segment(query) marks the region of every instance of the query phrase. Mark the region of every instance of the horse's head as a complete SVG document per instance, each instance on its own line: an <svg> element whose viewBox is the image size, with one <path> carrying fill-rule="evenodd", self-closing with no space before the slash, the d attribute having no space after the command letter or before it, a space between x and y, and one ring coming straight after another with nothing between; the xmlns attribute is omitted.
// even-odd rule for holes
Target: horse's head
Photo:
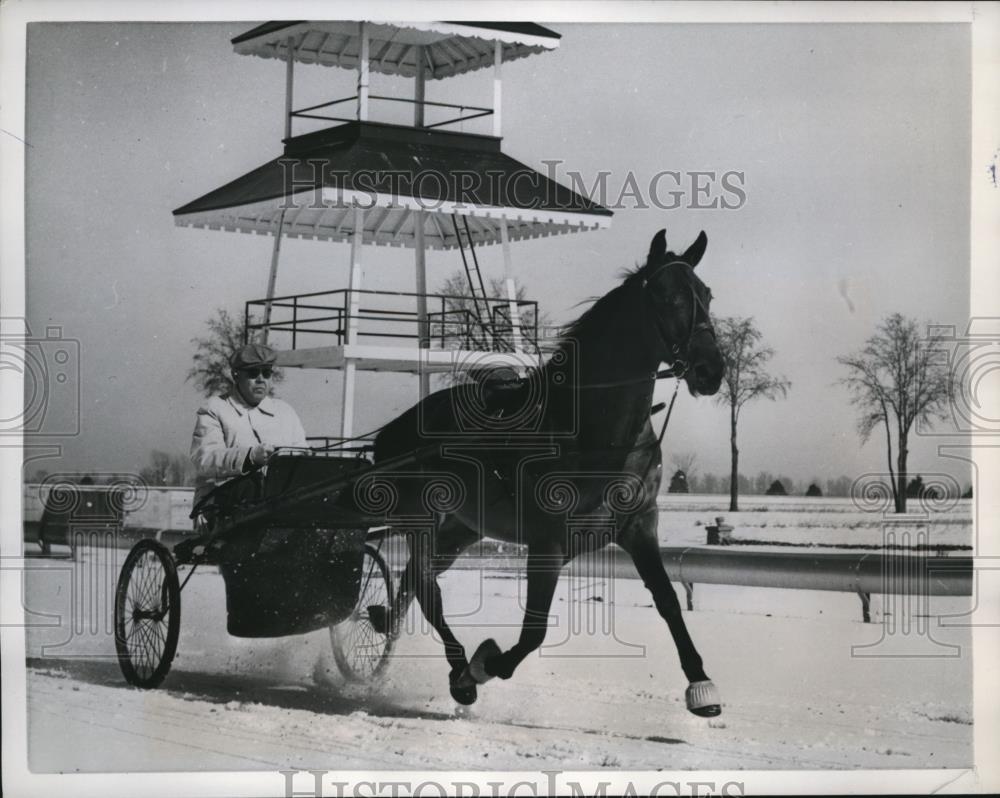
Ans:
<svg viewBox="0 0 1000 798"><path fill-rule="evenodd" d="M709 313L712 296L710 291L694 272L706 249L708 236L702 231L696 241L680 256L668 250L664 230L660 230L653 238L646 264L637 272L646 300L651 311L651 334L659 351L661 361L670 364L678 375L682 375L693 395L712 395L718 391L724 374L725 366Z"/></svg>

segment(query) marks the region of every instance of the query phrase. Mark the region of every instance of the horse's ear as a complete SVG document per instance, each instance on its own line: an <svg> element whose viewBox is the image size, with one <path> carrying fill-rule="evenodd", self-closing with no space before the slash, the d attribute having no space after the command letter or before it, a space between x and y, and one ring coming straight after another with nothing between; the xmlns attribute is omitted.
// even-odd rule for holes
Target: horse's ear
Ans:
<svg viewBox="0 0 1000 798"><path fill-rule="evenodd" d="M667 247L665 233L665 229L661 229L652 239L651 245L648 257L648 262L653 263L662 261L667 251Z"/></svg>
<svg viewBox="0 0 1000 798"><path fill-rule="evenodd" d="M683 260L690 264L692 268L696 267L704 255L707 245L707 237L704 231L701 231L695 242L689 247L682 257Z"/></svg>

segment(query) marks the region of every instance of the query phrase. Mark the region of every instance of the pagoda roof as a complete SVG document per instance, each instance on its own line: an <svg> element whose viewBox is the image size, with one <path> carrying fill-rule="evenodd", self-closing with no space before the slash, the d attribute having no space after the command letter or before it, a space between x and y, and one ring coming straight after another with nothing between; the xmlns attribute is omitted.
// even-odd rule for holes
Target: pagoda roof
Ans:
<svg viewBox="0 0 1000 798"><path fill-rule="evenodd" d="M477 245L501 241L501 227L506 226L509 238L514 240L609 227L612 212L501 152L499 137L367 122L352 122L285 140L284 154L174 211L176 225L273 234L284 209L283 233L288 236L326 240L348 240L353 236L353 205L365 208L364 242L394 246L416 246L416 210L423 210L425 247L450 250L460 243L449 215L468 220L468 234ZM463 244L467 233L462 221Z"/></svg>
<svg viewBox="0 0 1000 798"><path fill-rule="evenodd" d="M369 67L371 71L413 77L416 73L417 47L423 47L426 61L425 76L430 79L439 79L494 66L494 42L500 42L503 63L557 48L561 35L534 22L428 22L368 22L369 50ZM355 21L271 21L258 26L232 39L234 50L239 54L286 60L289 37L292 41L295 61L354 69L357 65L360 51L359 23Z"/></svg>

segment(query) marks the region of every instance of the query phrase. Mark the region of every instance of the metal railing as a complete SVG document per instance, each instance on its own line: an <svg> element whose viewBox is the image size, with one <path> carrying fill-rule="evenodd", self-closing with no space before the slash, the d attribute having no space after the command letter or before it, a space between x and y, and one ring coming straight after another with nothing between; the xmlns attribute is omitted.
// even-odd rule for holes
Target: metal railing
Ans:
<svg viewBox="0 0 1000 798"><path fill-rule="evenodd" d="M469 105L403 98L368 94L369 100L376 100L418 105L424 108L437 108L458 109L460 116L430 124L424 124L421 129L432 129L492 115L495 111L491 108ZM293 119L308 119L345 122L356 121L356 117L343 117L312 113L319 110L329 108L344 103L358 100L358 96L354 95L309 106L291 111L289 115ZM474 112L467 115L466 111Z"/></svg>
<svg viewBox="0 0 1000 798"><path fill-rule="evenodd" d="M345 344L349 325L353 326L357 339L374 338L418 341L423 348L460 349L512 353L516 336L527 351L538 352L538 303L530 300L516 300L519 322L516 331L511 321L510 300L498 298L476 299L470 296L373 290L336 289L327 291L252 300L245 302L245 342L259 332L280 333L290 336L290 349L297 349L306 335L310 346L323 344L320 338L325 336L328 342L337 345ZM422 322L415 308L416 299L425 298L428 307L434 307ZM476 301L486 306L488 319L474 313L473 307ZM257 321L267 317L266 310L270 305L270 321ZM355 295L357 299L357 311L352 313Z"/></svg>
<svg viewBox="0 0 1000 798"><path fill-rule="evenodd" d="M855 593L861 600L863 622L870 622L870 598L873 593L918 596L971 596L973 587L972 556L929 556L921 552L907 553L848 553L826 554L721 550L702 547L661 547L660 555L669 577L684 586L688 610L694 610L694 587L695 583L783 589L795 589ZM593 556L601 558L601 564L589 572L609 578L638 578L634 564L625 552L616 548L607 548ZM523 551L518 554L459 558L454 567L472 569L524 570L527 556Z"/></svg>

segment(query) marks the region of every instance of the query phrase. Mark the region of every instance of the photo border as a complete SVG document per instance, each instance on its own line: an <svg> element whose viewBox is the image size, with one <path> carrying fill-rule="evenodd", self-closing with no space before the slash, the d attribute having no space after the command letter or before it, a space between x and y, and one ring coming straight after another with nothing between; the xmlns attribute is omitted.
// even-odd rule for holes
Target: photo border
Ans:
<svg viewBox="0 0 1000 798"><path fill-rule="evenodd" d="M557 2L426 2L419 5L375 0L366 4L366 17L389 19L536 19L544 22L791 23L966 23L972 26L971 316L999 316L1000 278L995 267L1000 251L1000 193L984 177L1000 143L1000 7L994 4L760 3L677 4ZM34 21L224 21L356 17L357 3L301 0L280 3L221 0L158 2L36 1L0 5L0 93L0 174L4 174L0 203L0 318L24 317L25 261L24 175L25 83L26 25ZM15 437L0 441L0 524L4 555L0 558L3 694L3 791L9 796L42 795L68 791L78 795L217 796L281 794L279 773L153 773L38 775L27 770L27 725L25 651L21 612L21 479L24 443ZM632 784L639 793L661 782L743 782L746 793L788 793L987 792L1000 790L1000 763L988 753L1000 747L998 690L984 688L995 683L996 663L1000 661L1000 627L974 628L974 770L784 771L697 771L561 773L560 779L572 778L586 785L610 782L609 795ZM971 449L982 485L1000 485L1000 449L986 442ZM994 532L1000 514L1000 495L975 491L977 527ZM7 418L15 416L24 390L18 374L1 373L0 408ZM509 782L532 779L545 784L543 773L477 773L450 773L446 778L479 784L504 779ZM977 557L998 557L997 534L981 536ZM991 585L978 597L995 611L1000 605L1000 586ZM443 773L393 772L389 779L442 779ZM371 780L376 774L344 771L339 780Z"/></svg>

